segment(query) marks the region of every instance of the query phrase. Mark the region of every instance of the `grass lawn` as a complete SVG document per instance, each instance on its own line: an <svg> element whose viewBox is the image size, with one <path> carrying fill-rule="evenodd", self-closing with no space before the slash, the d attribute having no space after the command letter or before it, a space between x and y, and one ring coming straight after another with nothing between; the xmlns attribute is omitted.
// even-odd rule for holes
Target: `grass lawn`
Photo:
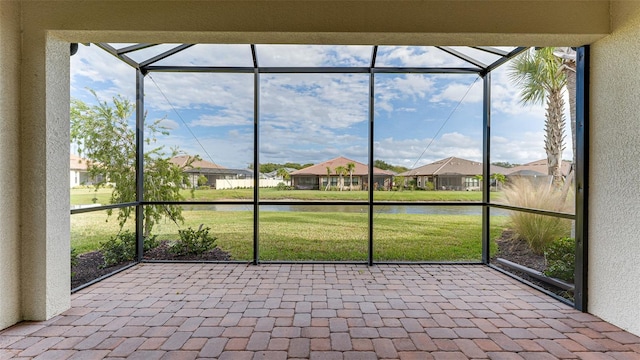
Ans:
<svg viewBox="0 0 640 360"><path fill-rule="evenodd" d="M262 188L259 196L263 200L303 200L320 201L324 200L335 201L346 200L359 201L366 201L368 197L368 191L329 191L307 190L278 190L274 188ZM380 201L482 201L482 192L452 191L406 191L374 191L374 200ZM195 190L193 197L190 190L183 190L182 194L186 201L245 200L253 200L253 189L232 189L220 190L210 189L208 190ZM71 189L71 205L99 203L104 205L109 203L111 189L101 189L96 192L88 187L79 189Z"/></svg>
<svg viewBox="0 0 640 360"><path fill-rule="evenodd" d="M367 215L358 213L314 212L260 212L260 260L328 260L367 260L368 239ZM458 261L479 260L481 255L481 223L479 215L427 215L405 214L376 214L374 222L374 260L379 261ZM212 228L211 233L218 238L217 243L220 248L231 253L234 260L252 260L253 219L251 211L220 211L192 210L183 212L185 223L182 227L198 227L201 223ZM101 211L71 215L72 231L71 245L81 253L97 249L100 242L117 233L118 225L114 215L106 222L106 213ZM178 226L168 221L157 225L154 231L161 239L176 239ZM506 222L506 217L493 217L491 232L492 238L497 237ZM133 228L133 222L128 227Z"/></svg>

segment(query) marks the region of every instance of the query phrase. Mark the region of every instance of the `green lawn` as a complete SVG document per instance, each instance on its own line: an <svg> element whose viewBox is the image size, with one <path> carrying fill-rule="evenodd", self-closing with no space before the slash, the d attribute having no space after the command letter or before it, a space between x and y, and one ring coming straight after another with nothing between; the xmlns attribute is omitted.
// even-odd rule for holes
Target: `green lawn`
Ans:
<svg viewBox="0 0 640 360"><path fill-rule="evenodd" d="M324 200L335 201L345 200L358 201L366 201L368 197L368 191L330 191L308 190L278 190L274 188L264 188L260 190L260 200L301 200L320 201ZM482 192L450 191L406 191L374 191L374 200L379 201L475 201L480 202L482 198ZM188 201L246 200L253 200L253 189L237 189L219 190L212 189L208 190L196 190L192 195L190 190L183 190L181 195ZM99 203L104 205L109 203L111 189L101 189L96 192L91 188L71 189L71 205Z"/></svg>
<svg viewBox="0 0 640 360"><path fill-rule="evenodd" d="M368 246L367 239L368 233L366 213L308 212L260 212L260 260L328 260L366 260ZM405 214L376 214L374 219L374 259L378 261L457 261L480 260L481 252L481 223L479 215L427 215ZM185 223L182 227L198 227L201 223L212 228L211 233L218 238L217 243L220 248L231 253L234 260L252 260L253 219L251 211L217 211L193 210L183 212ZM114 215L106 222L106 213L101 211L71 215L72 231L71 245L81 253L97 249L100 242L117 233L118 225ZM157 225L154 231L162 239L176 239L178 226L168 221ZM492 238L497 237L506 222L506 218L492 217Z"/></svg>

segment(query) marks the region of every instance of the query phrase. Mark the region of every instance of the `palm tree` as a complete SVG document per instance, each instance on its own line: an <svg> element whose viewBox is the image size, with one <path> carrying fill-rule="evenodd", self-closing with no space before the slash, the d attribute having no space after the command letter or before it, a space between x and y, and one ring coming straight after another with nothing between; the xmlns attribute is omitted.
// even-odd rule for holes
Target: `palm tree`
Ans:
<svg viewBox="0 0 640 360"><path fill-rule="evenodd" d="M568 94L569 101L570 123L572 138L572 143L573 157L572 162L575 163L576 159L576 79L576 51L570 47L562 47L558 48L555 48L553 52L554 56L560 58L562 62L560 69L565 75L567 80L566 87Z"/></svg>
<svg viewBox="0 0 640 360"><path fill-rule="evenodd" d="M353 173L355 169L356 165L354 164L356 163L350 162L346 164L346 170L349 174L350 178L350 191L352 191L353 190L352 185Z"/></svg>
<svg viewBox="0 0 640 360"><path fill-rule="evenodd" d="M564 103L562 92L567 82L565 74L561 70L562 60L552 54L554 49L549 47L536 50L530 50L515 58L510 68L509 76L521 89L520 97L523 104L546 104L545 136L544 145L547 156L548 174L553 176L553 181L556 186L560 186L562 182L561 155L563 148L565 120L564 115Z"/></svg>
<svg viewBox="0 0 640 360"><path fill-rule="evenodd" d="M499 173L495 173L490 176L491 178L495 183L495 188L497 192L498 190L498 186L504 184L506 180L506 176L503 174Z"/></svg>
<svg viewBox="0 0 640 360"><path fill-rule="evenodd" d="M284 181L288 181L290 179L290 175L289 174L285 168L279 168L276 173L276 176L281 177Z"/></svg>
<svg viewBox="0 0 640 360"><path fill-rule="evenodd" d="M332 171L330 167L328 166L326 167L327 173L327 184L325 190L326 191L328 191L330 186L330 178Z"/></svg>
<svg viewBox="0 0 640 360"><path fill-rule="evenodd" d="M341 192L343 189L343 174L344 176L347 172L346 168L343 166L338 166L334 169L335 173L339 176L339 186Z"/></svg>

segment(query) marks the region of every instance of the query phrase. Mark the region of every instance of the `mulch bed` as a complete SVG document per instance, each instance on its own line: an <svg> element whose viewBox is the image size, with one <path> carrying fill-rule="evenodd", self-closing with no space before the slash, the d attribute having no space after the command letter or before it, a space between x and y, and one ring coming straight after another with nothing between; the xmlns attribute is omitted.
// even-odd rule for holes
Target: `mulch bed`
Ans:
<svg viewBox="0 0 640 360"><path fill-rule="evenodd" d="M550 284L532 277L526 274L505 266L493 262L494 258L502 258L538 271L543 272L546 268L546 260L544 256L533 253L525 240L516 237L513 231L506 229L496 241L498 248L498 252L492 257L493 264L525 280L549 291L555 294L573 301L573 295L572 293L556 287Z"/></svg>
<svg viewBox="0 0 640 360"><path fill-rule="evenodd" d="M71 289L74 289L91 281L100 277L108 274L133 263L132 261L118 264L113 266L102 268L104 264L104 259L102 255L99 251L95 251L79 255L77 265L72 267L71 271L73 275L71 279ZM169 241L162 241L158 247L147 252L143 255L145 260L161 260L184 261L226 261L231 260L230 254L218 248L216 248L200 255L195 255L175 256L169 252Z"/></svg>
<svg viewBox="0 0 640 360"><path fill-rule="evenodd" d="M543 255L539 255L532 252L528 244L525 240L516 237L516 236L512 230L504 230L500 238L496 239L496 242L498 246L498 252L493 258L499 257L527 267L535 270L542 271L546 268L546 261Z"/></svg>

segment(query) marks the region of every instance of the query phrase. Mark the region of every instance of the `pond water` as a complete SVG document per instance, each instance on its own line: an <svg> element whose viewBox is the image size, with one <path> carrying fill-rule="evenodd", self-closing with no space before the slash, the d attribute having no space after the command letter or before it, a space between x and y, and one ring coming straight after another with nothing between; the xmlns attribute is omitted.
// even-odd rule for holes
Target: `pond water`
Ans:
<svg viewBox="0 0 640 360"><path fill-rule="evenodd" d="M374 205L374 213L395 214L414 214L437 215L482 215L482 206L422 206L408 205L404 206L390 205ZM302 205L260 205L260 211L271 212L335 212L358 213L367 213L368 207L364 205ZM253 211L253 205L195 205L192 207L186 205L185 210L237 211ZM507 212L500 209L491 209L492 216L506 216Z"/></svg>

